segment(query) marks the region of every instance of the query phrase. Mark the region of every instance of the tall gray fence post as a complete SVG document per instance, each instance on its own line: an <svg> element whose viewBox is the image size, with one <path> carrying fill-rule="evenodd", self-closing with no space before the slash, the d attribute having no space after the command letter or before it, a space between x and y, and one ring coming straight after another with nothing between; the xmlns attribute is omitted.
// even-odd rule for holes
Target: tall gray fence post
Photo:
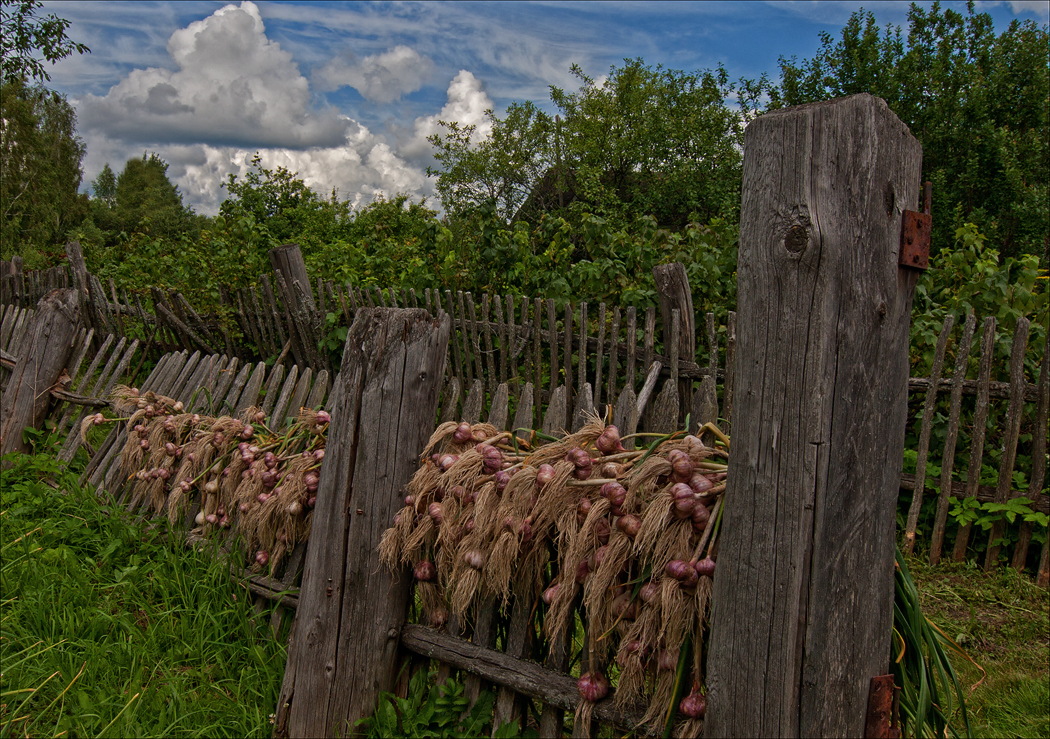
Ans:
<svg viewBox="0 0 1050 739"><path fill-rule="evenodd" d="M888 672L894 591L894 524L906 420L910 309L917 272L898 266L903 211L918 209L921 161L921 145L881 99L865 94L767 113L746 129L739 259L734 425L723 531L714 588L708 679L709 708L704 737L863 737L870 678Z"/></svg>
<svg viewBox="0 0 1050 739"><path fill-rule="evenodd" d="M354 721L373 714L379 692L394 689L400 633L411 597L411 582L406 578L396 579L379 563L377 549L382 535L403 503L403 490L418 465L419 456L433 429L450 328L448 315L436 319L422 309L364 308L359 309L346 339L341 370L331 393L331 422L300 595L276 720L275 737L330 737L351 734Z"/></svg>

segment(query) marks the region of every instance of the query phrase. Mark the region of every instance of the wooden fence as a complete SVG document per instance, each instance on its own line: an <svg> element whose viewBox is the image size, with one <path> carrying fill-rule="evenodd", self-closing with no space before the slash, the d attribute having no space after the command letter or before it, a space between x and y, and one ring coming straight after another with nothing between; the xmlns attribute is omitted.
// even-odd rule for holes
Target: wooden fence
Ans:
<svg viewBox="0 0 1050 739"><path fill-rule="evenodd" d="M808 205L829 215L820 221L821 249L812 248L808 210L756 208L789 220L761 233L776 233L777 245L752 253L746 372L737 366L734 319L722 337L707 317L706 363L697 362L692 307L680 292L664 296L659 337L655 308L644 313L531 301L433 293L388 293L383 303L414 302L428 311L376 311L323 284L309 297L300 281L278 271L284 333L274 297L271 328L284 353L309 357L316 316L337 306L345 319L354 318L332 399L328 398L328 368L243 363L227 354L166 353L139 386L181 401L189 411L236 414L258 404L276 428L294 408L330 403L341 411L314 521L324 548L301 545L265 576L246 558L234 563L256 593L298 610L275 734L343 734L346 720L368 714L377 690L393 684L398 648L467 672L473 696L487 683L498 689L496 722L519 719L533 700L542 735L555 735L578 700L564 650L551 649L533 632L537 592L513 592L505 609L493 599L447 632L404 622L409 583L376 574L375 546L428 430L425 419L487 419L498 428L538 426L549 431L577 428L590 409L610 407L624 431L678 429L688 412L692 428L708 419L733 420L733 378L753 378L743 385L749 422L735 438L731 474L768 496L742 495L735 514L755 504L789 512L762 530L730 525L714 597L729 602L736 584L756 598L732 604L735 623L725 623L726 604L712 655L710 734L788 734L843 735L861 729L868 678L885 664L892 562L887 558L896 470L907 407L900 390L907 372L907 317L914 274L898 275L895 250L900 209L912 196L919 161L917 145L880 100L857 96L760 117L779 136L801 136L805 145L756 147L765 156L784 150L803 164L784 164L789 172L813 173L808 152L843 146L842 156L827 157L845 181L860 176L850 162L881 169L872 179L889 184L873 196L881 208L855 208L840 195L863 188L801 188L825 199ZM983 321L976 376L969 375L977 319L970 317L955 340L951 321L941 331L930 376L910 380L919 423L906 547L923 531L923 499L935 500L930 558L942 556L953 495L1000 505L1026 495L1035 509L1046 511L1045 470L1047 423L1047 351L1032 382L1024 375L1029 323L1019 320L1005 382L993 382L994 320ZM140 345L113 340L84 367L96 336L78 333L70 382L53 386L60 428L76 428L77 403L89 405L129 367ZM118 426L90 455L83 479L147 516L152 509L133 495L116 461L130 430ZM601 702L573 725L573 736L596 736L604 724L630 730L638 724L636 712ZM770 672L763 657L736 660L728 646L742 648L763 626L783 654L784 670ZM783 309L771 301L769 258L790 272L800 289ZM841 666L841 649L860 655L844 675L828 669L817 686L797 662L802 653ZM990 526L984 566L994 566L1006 547L1005 518ZM1010 560L1024 567L1035 529L1022 524ZM89 275L73 270L91 322L98 290ZM953 557L965 557L974 527L965 523L954 532ZM785 327L769 357L761 357L763 333L774 323ZM873 237L859 256L850 237L860 218ZM839 515L855 519L848 532L853 550L840 556ZM801 465L812 506L800 505L793 465ZM742 697L767 684L761 711ZM982 466L995 461L995 484L981 486ZM840 334L840 300L861 297L846 307L848 327ZM82 444L74 432L61 452L68 459ZM792 639L769 627L775 616L792 629ZM868 638L857 640L840 623L860 624ZM941 445L934 420L942 410L948 414ZM958 447L969 460L964 475L955 475ZM869 140L885 148L890 156L867 156ZM3 314L15 326L26 316L18 307ZM1046 584L1047 546L1043 543L1039 577ZM780 599L774 590L789 579L792 592ZM184 339L204 338L185 321ZM784 568L783 582L766 576L775 568ZM940 485L927 471L940 461ZM382 608L363 595L391 598ZM878 429L881 412L890 417L889 429ZM355 641L375 647L364 658ZM825 614L822 592L836 605ZM1029 484L1015 490L1015 471ZM767 391L784 405L765 403Z"/></svg>
<svg viewBox="0 0 1050 739"><path fill-rule="evenodd" d="M710 313L695 318L696 349L691 358L680 356L680 344L664 337L688 333L664 319L655 306L644 310L580 302L559 308L552 300L433 291L368 290L324 282L318 284L317 312L337 310L346 326L365 307L419 307L451 316L452 326L443 392L473 408L505 386L511 395L520 394L527 382L533 390L533 410L525 425L540 426L546 407L565 402L569 415L579 405L620 408L619 419L644 394L648 414L674 406L680 423L689 415L693 428L714 420L731 432L733 412L733 370L736 359L736 314L722 327ZM1017 570L1035 569L1041 583L1050 580L1047 544L1032 553L1032 537L1042 530L1030 522L997 523L988 531L967 524L957 500L972 499L981 505L1027 499L1030 510L1050 515L1050 492L1046 488L1048 351L1029 335L1027 319L1019 321L1012 339L1013 352L1005 362L995 353L995 319L970 317L960 325L946 318L935 348L931 375L909 378L909 466L901 478L901 494L910 499L903 534L909 552L919 540L927 543L931 563L948 554L958 562L982 550L988 568L1005 555ZM151 351L182 348L258 361L257 352L235 353L221 349L239 344L206 320L192 317L182 296L155 294L153 300L128 302L127 292L117 291L104 321L95 309L94 348L100 349L101 336L136 344L136 372ZM273 290L263 289L269 310L262 310L257 291L249 289L251 309L237 315L270 357L279 342L286 350L293 320L272 302ZM32 309L14 302L1 306L0 361L11 367L11 345L24 328ZM48 286L68 283L67 272L24 273L26 285ZM151 316L147 307L161 306L160 318L147 320L148 331L128 330L132 322L120 317ZM329 367L290 361L292 352L284 350L277 365L309 367L316 372ZM179 321L177 325L164 318L167 312ZM1015 485L1015 472L1026 484Z"/></svg>

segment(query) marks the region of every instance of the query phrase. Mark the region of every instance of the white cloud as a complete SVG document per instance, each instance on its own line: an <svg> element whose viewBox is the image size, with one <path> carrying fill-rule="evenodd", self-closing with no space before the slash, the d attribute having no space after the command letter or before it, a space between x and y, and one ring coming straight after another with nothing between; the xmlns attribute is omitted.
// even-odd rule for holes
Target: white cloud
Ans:
<svg viewBox="0 0 1050 739"><path fill-rule="evenodd" d="M491 131L491 125L485 113L494 106L479 80L468 70L461 70L450 83L447 92L447 101L438 114L416 118L411 139L401 146L400 151L406 158L415 159L429 154L433 148L426 138L441 131L440 121L457 122L463 125L476 125L475 139L479 140L487 137Z"/></svg>
<svg viewBox="0 0 1050 739"><path fill-rule="evenodd" d="M1043 0L1009 0L1008 4L1015 14L1021 14L1029 11L1044 20L1050 19L1050 4Z"/></svg>
<svg viewBox="0 0 1050 739"><path fill-rule="evenodd" d="M322 90L333 90L346 86L353 87L367 100L380 103L390 103L404 95L420 89L433 71L433 62L408 46L399 45L387 51L357 60L351 54L346 58L334 58L316 73L314 79Z"/></svg>
<svg viewBox="0 0 1050 739"><path fill-rule="evenodd" d="M353 122L333 109L313 109L309 83L300 73L294 59L276 43L268 39L257 7L247 0L238 6L228 4L208 17L173 32L166 47L177 69L154 67L134 70L102 96L88 95L78 102L80 126L130 141L202 142L217 145L280 147L332 146L342 141Z"/></svg>

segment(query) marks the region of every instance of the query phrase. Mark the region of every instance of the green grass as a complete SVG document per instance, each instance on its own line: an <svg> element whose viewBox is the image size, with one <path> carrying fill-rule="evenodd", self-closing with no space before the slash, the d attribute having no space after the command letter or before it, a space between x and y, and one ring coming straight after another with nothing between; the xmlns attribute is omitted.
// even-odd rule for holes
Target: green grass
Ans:
<svg viewBox="0 0 1050 739"><path fill-rule="evenodd" d="M908 565L918 585L923 612L966 650L976 665L954 656L952 661L964 690L973 734L978 737L1050 737L1050 591L1037 587L1029 577L1006 567L987 573L972 563L944 563L932 568L917 557L908 559Z"/></svg>
<svg viewBox="0 0 1050 739"><path fill-rule="evenodd" d="M268 736L285 665L285 647L270 634L266 612L255 613L249 592L231 579L228 563L212 552L187 548L160 526L148 527L123 511L112 509L76 485L75 477L49 454L9 456L13 468L3 471L0 489L0 701L0 736Z"/></svg>

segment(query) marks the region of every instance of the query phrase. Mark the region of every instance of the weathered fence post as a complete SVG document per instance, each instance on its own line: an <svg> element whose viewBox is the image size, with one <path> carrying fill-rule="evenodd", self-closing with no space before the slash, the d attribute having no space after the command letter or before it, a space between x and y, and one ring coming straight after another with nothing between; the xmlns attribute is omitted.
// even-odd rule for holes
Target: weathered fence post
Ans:
<svg viewBox="0 0 1050 739"><path fill-rule="evenodd" d="M725 515L713 595L712 644L709 653L709 708L704 737L863 737L871 677L888 673L894 585L894 523L906 419L910 309L916 272L898 266L903 209L918 209L922 147L881 99L865 94L767 113L746 129L739 261L734 426Z"/></svg>
<svg viewBox="0 0 1050 739"><path fill-rule="evenodd" d="M285 300L293 300L293 306L297 309L308 308L311 313L315 310L315 303L312 289L299 244L289 243L274 248L269 251L270 262L274 270L282 274L288 287L292 288L293 282L298 281L303 291L304 298L301 305L293 290L289 290L290 295L284 295Z"/></svg>
<svg viewBox="0 0 1050 739"><path fill-rule="evenodd" d="M300 598L276 720L275 736L308 737L340 736L352 733L352 723L373 713L379 691L394 689L400 630L406 616L412 586L408 578L397 580L378 563L377 548L382 535L403 503L403 490L433 429L450 328L448 315L435 319L422 309L361 308L346 338L341 370L332 392L331 424L311 532Z"/></svg>
<svg viewBox="0 0 1050 739"><path fill-rule="evenodd" d="M284 305L292 353L299 364L317 367L327 366L326 358L318 352L317 343L322 338L319 331L320 317L317 313L315 300L300 247L296 244L290 243L270 249L269 256L275 272L276 280Z"/></svg>
<svg viewBox="0 0 1050 739"><path fill-rule="evenodd" d="M50 390L54 388L69 361L80 322L79 306L76 291L70 288L52 291L39 302L31 322L16 350L17 358L0 405L0 454L16 451L26 451L28 447L22 442L23 430L28 427L39 427L45 416L51 399Z"/></svg>
<svg viewBox="0 0 1050 739"><path fill-rule="evenodd" d="M696 333L695 318L691 290L685 266L680 261L654 266L653 271L658 298L664 337L664 354L668 357L672 357L671 341L678 341L678 358L691 363L696 361ZM683 420L692 407L691 387L693 382L688 379L680 379L678 385L679 402L680 412L678 421ZM673 312L676 308L679 313L678 337L672 337Z"/></svg>

